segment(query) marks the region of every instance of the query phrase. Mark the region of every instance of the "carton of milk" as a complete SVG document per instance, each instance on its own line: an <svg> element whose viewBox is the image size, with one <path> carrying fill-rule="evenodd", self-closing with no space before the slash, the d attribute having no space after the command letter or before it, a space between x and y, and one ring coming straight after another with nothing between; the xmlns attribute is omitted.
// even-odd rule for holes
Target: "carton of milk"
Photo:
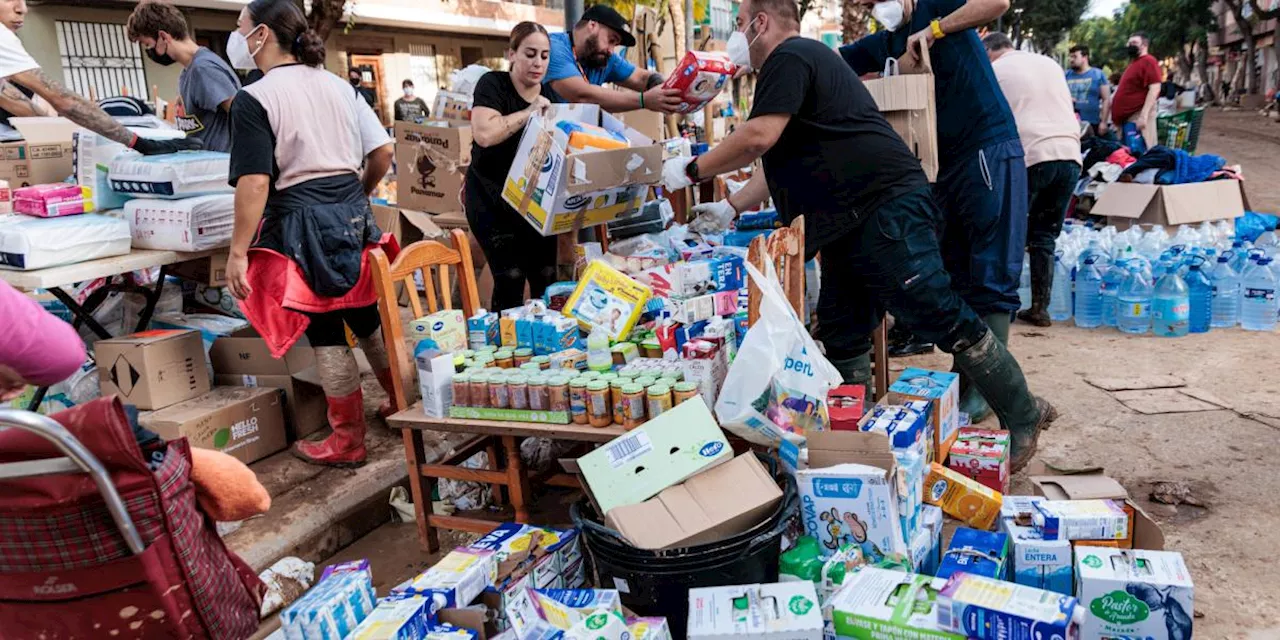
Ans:
<svg viewBox="0 0 1280 640"><path fill-rule="evenodd" d="M907 557L906 541L901 528L893 471L864 464L847 463L824 468L800 470L796 474L801 502L801 515L806 534L813 536L819 540L824 558L850 543L858 545L869 563L877 563L889 556Z"/></svg>
<svg viewBox="0 0 1280 640"><path fill-rule="evenodd" d="M1129 527L1129 517L1121 503L1111 500L1045 500L1035 504L1036 511L1033 515L1034 525L1046 540L1123 540L1130 536Z"/></svg>
<svg viewBox="0 0 1280 640"><path fill-rule="evenodd" d="M1157 638L1173 640L1185 640L1193 637L1194 589L1190 574L1181 555L1173 552L1082 546L1076 547L1077 597L1088 615L1082 627L1082 639L1119 638Z"/></svg>
<svg viewBox="0 0 1280 640"><path fill-rule="evenodd" d="M432 616L441 609L468 606L488 587L493 585L496 577L497 565L494 551L459 548L452 551L433 566L415 577L392 589L392 594L420 595L430 601L429 612Z"/></svg>
<svg viewBox="0 0 1280 640"><path fill-rule="evenodd" d="M958 436L959 422L959 375L955 373L933 371L911 367L904 370L890 387L889 391L905 399L914 400L924 400L930 402L932 409L930 415L935 451L934 460L939 461L945 460L952 444Z"/></svg>
<svg viewBox="0 0 1280 640"><path fill-rule="evenodd" d="M689 589L688 638L692 640L822 640L824 623L814 584L808 581L789 582L698 588Z"/></svg>
<svg viewBox="0 0 1280 640"><path fill-rule="evenodd" d="M1080 625L1086 616L1074 597L1015 584L1001 580L965 573L957 573L951 577L937 595L937 621L940 628L972 638L1078 638Z"/></svg>
<svg viewBox="0 0 1280 640"><path fill-rule="evenodd" d="M1072 594L1073 580L1072 567L1073 563L1071 542L1064 540L1045 540L1034 527L1019 525L1013 518L1001 518L1001 529L1008 535L1011 546L1009 578L1015 583L1065 594Z"/></svg>

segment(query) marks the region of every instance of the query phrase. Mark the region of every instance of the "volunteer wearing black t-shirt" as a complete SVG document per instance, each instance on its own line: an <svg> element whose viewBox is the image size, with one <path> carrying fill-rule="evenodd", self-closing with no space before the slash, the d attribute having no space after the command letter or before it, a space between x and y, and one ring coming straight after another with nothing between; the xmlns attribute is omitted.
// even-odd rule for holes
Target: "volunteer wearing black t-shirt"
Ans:
<svg viewBox="0 0 1280 640"><path fill-rule="evenodd" d="M870 335L886 310L949 353L992 403L1003 427L1011 431L1015 470L1031 460L1042 425L1052 418L1053 408L1031 395L1019 365L976 313L959 297L943 264L936 233L942 220L918 161L881 115L869 93L840 56L820 42L799 37L797 8L793 0L744 0L727 50L734 63L759 68L754 105L749 120L713 149L695 159L675 158L664 164L664 184L672 190L746 165L763 156L764 171L729 199L698 207L698 213L729 217L772 196L784 221L805 215L806 258L821 252L822 286L818 308L819 335L828 357L850 384L870 383Z"/></svg>
<svg viewBox="0 0 1280 640"><path fill-rule="evenodd" d="M510 72L492 71L481 77L474 91L471 121L473 141L472 160L465 180L464 193L466 216L493 273L494 287L490 309L503 310L523 304L526 281L532 297L540 297L554 278L557 244L554 237L543 237L502 198L503 185L519 146L521 134L529 118L541 112L550 104L542 80L547 68L550 46L546 30L534 22L522 22L512 30L507 55L512 67Z"/></svg>

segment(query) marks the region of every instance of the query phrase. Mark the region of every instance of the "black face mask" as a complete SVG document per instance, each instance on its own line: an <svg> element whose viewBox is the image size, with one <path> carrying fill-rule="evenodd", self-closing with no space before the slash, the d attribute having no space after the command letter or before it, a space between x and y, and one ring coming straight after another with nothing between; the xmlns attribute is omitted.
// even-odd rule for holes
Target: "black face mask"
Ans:
<svg viewBox="0 0 1280 640"><path fill-rule="evenodd" d="M175 63L175 61L169 54L160 54L153 48L145 50L147 57L156 64L163 66L169 66Z"/></svg>
<svg viewBox="0 0 1280 640"><path fill-rule="evenodd" d="M1140 48L1136 45L1128 45L1126 49L1127 54L1129 58L1134 59L1138 58L1140 54Z"/></svg>
<svg viewBox="0 0 1280 640"><path fill-rule="evenodd" d="M350 78L349 80L351 85L354 87L358 87L361 83L361 80L358 78Z"/></svg>

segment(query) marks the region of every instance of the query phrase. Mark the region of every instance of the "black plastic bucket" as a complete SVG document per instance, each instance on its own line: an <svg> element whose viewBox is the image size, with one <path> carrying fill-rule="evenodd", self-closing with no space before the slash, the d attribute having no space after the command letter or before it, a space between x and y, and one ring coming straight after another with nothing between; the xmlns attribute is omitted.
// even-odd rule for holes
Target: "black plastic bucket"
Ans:
<svg viewBox="0 0 1280 640"><path fill-rule="evenodd" d="M689 588L777 582L781 549L781 539L799 503L795 480L785 473L777 477L784 487L784 496L776 511L762 523L748 531L717 542L684 548L653 551L638 549L630 545L615 531L600 524L593 508L585 499L572 505L570 513L574 523L582 533L586 548L593 561L600 588L617 588L624 606L639 615L666 617L674 638L682 640L686 637Z"/></svg>

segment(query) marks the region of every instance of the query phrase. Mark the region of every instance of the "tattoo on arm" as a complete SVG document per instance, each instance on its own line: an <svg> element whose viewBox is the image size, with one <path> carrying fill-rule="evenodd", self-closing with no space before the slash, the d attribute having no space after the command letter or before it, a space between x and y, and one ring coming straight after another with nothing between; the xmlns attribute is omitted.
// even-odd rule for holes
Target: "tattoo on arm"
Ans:
<svg viewBox="0 0 1280 640"><path fill-rule="evenodd" d="M132 143L134 136L130 131L90 101L66 88L39 69L18 75L13 78L37 93L47 101L63 116L79 125L103 135L116 142L127 145Z"/></svg>

